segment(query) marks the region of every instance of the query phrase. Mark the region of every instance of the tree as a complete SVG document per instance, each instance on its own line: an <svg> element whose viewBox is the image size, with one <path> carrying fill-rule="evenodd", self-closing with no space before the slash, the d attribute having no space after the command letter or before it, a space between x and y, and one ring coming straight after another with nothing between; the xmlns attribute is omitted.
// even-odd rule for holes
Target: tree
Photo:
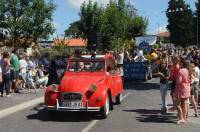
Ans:
<svg viewBox="0 0 200 132"><path fill-rule="evenodd" d="M52 25L52 14L55 9L55 5L53 4L52 0L49 0L47 4L44 0L1 0L0 7L0 17L1 15L0 27L8 31L9 37L7 35L8 44L15 47L24 46L33 42L37 43L38 39L44 39L48 37L49 35L53 33L54 29Z"/></svg>
<svg viewBox="0 0 200 132"><path fill-rule="evenodd" d="M102 16L102 25L101 29L104 47L105 48L109 49L113 49L115 46L117 50L125 44L122 42L127 42L131 40L136 36L142 35L146 34L146 29L148 24L148 20L144 18L137 15L136 14L136 10L129 2L126 6L125 1L126 0L119 0L117 4L115 1L110 1L110 2L106 8Z"/></svg>
<svg viewBox="0 0 200 132"><path fill-rule="evenodd" d="M95 45L97 45L97 37L98 33L100 33L101 22L101 18L100 16L102 15L103 11L101 7L99 7L97 2L92 3L92 1L90 0L89 1L88 3L84 2L81 7L80 12L80 29L83 33L86 38L87 38L88 42L87 48L90 50L95 49Z"/></svg>
<svg viewBox="0 0 200 132"><path fill-rule="evenodd" d="M200 41L200 0L196 1L198 2L195 2L196 9L194 19L194 34L197 46L199 47Z"/></svg>
<svg viewBox="0 0 200 132"><path fill-rule="evenodd" d="M170 0L168 3L168 7L167 12L166 14L168 19L168 23L167 27L170 32L170 41L175 44L178 45L180 45L184 47L188 46L193 44L193 18L192 11L189 6L190 5L186 4L184 0Z"/></svg>
<svg viewBox="0 0 200 132"><path fill-rule="evenodd" d="M80 28L81 24L80 21L76 21L72 23L71 23L68 29L66 30L65 31L65 37L72 38L84 38L84 34L83 33L80 29L81 27Z"/></svg>
<svg viewBox="0 0 200 132"><path fill-rule="evenodd" d="M95 50L97 47L99 50L106 49L118 49L125 45L124 42L131 42L134 37L137 36L146 34L146 29L148 24L148 20L145 18L141 17L137 15L136 10L132 4L128 3L126 4L125 0L110 0L109 5L108 3L106 7L103 7L99 6L97 2L94 2L94 3L90 0L88 3L84 2L81 7L80 12L80 20L76 22L71 23L69 28L65 31L66 36L71 37L82 37L88 40L88 47L86 47L90 50ZM83 32L83 35L78 35Z"/></svg>
<svg viewBox="0 0 200 132"><path fill-rule="evenodd" d="M44 2L47 0L34 0L27 13L28 19L29 17L30 26L24 30L28 29L27 30L28 36L32 36L34 40L34 41L37 45L39 39L47 39L49 36L51 33L52 35L55 30L54 27L52 23L53 19L52 18L53 13L56 7L53 3L53 1L51 0L48 1L48 3ZM31 15L28 15L29 14Z"/></svg>
<svg viewBox="0 0 200 132"><path fill-rule="evenodd" d="M146 18L144 18L140 16L135 16L134 18L130 18L128 25L129 28L127 30L127 38L131 39L131 38L139 36L142 36L146 34L146 30L148 25L148 19Z"/></svg>

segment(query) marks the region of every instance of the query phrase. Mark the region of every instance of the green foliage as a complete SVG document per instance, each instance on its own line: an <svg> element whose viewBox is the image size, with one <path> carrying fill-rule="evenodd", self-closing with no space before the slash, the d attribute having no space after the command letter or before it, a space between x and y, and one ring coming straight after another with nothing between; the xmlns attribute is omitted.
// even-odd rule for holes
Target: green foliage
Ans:
<svg viewBox="0 0 200 132"><path fill-rule="evenodd" d="M159 43L155 43L157 44L154 44L153 48L161 48L161 44Z"/></svg>
<svg viewBox="0 0 200 132"><path fill-rule="evenodd" d="M195 2L196 9L194 19L193 18L194 22L194 37L195 35L194 40L196 40L196 44L198 45L199 48L200 40L200 0L197 0L197 2ZM198 41L197 38L197 34L198 36Z"/></svg>
<svg viewBox="0 0 200 132"><path fill-rule="evenodd" d="M137 16L135 17L130 19L129 21L127 36L129 38L140 36L146 35L146 31L148 24L148 20L149 19L145 18L138 16Z"/></svg>
<svg viewBox="0 0 200 132"><path fill-rule="evenodd" d="M131 7L131 5L125 5L124 0L122 0L117 3L113 1L110 1L110 3L105 10L104 14L102 16L102 25L101 29L103 41L104 45L104 48L111 49L113 49L113 42L114 44L116 40L123 40L121 41L129 40L129 41L133 39L134 37L144 35L146 34L146 29L148 24L148 20L139 16L134 16L132 15L134 10L133 8L128 8L126 7ZM110 45L111 42L112 48L108 45ZM129 13L132 12L131 14Z"/></svg>
<svg viewBox="0 0 200 132"><path fill-rule="evenodd" d="M55 6L52 1L53 0L48 0L48 4L45 0L1 0L0 3L0 17L1 15L0 22L0 28L3 28L7 30L9 35L10 35L10 39L9 43L13 46L18 47L23 46L23 47L28 45L32 43L33 42L37 43L38 39L44 39L48 38L49 34L51 34L55 31L52 25L52 16L54 9L55 11Z"/></svg>
<svg viewBox="0 0 200 132"><path fill-rule="evenodd" d="M48 54L51 61L52 60L56 59L56 57L60 57L65 56L72 54L72 49L67 46L61 42L61 43L56 46L53 47L48 49L41 49L40 51L42 56L43 55Z"/></svg>
<svg viewBox="0 0 200 132"><path fill-rule="evenodd" d="M166 15L167 15L169 25L168 23L167 27L170 32L170 38L171 42L177 45L182 45L180 46L186 47L193 44L193 16L192 11L189 6L189 5L186 4L184 0L170 0L168 3L168 7Z"/></svg>
<svg viewBox="0 0 200 132"><path fill-rule="evenodd" d="M93 49L93 44L97 44L97 35L100 31L101 23L101 16L103 12L103 9L100 7L99 7L97 2L92 3L92 1L90 0L88 3L84 2L81 7L80 12L80 30L84 33L84 37L86 37L88 41L88 49Z"/></svg>
<svg viewBox="0 0 200 132"><path fill-rule="evenodd" d="M91 50L95 50L97 47L99 50L106 49L117 49L120 47L124 46L124 41L130 41L136 36L145 35L148 23L147 19L137 15L136 10L133 5L129 4L131 3L126 4L125 0L110 0L109 4L105 7L103 7L99 6L97 2L94 2L94 3L90 0L88 3L84 2L81 7L80 12L80 20L71 24L69 28L67 29L65 33L67 37L71 36L76 38L76 36L86 38L88 41L88 49ZM83 36L79 34L83 32ZM92 45L94 44L98 45L96 46Z"/></svg>
<svg viewBox="0 0 200 132"><path fill-rule="evenodd" d="M66 30L65 31L65 37L70 38L84 38L84 35L80 29L81 27L80 28L81 24L80 26L80 21L76 21L72 23L71 23L68 29Z"/></svg>

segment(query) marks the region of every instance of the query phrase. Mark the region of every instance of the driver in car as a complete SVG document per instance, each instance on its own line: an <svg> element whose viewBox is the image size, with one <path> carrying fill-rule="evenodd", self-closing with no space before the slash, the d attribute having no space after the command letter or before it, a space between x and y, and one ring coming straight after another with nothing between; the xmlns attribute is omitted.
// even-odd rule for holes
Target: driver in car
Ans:
<svg viewBox="0 0 200 132"><path fill-rule="evenodd" d="M86 71L85 67L84 62L79 62L79 67L78 71Z"/></svg>

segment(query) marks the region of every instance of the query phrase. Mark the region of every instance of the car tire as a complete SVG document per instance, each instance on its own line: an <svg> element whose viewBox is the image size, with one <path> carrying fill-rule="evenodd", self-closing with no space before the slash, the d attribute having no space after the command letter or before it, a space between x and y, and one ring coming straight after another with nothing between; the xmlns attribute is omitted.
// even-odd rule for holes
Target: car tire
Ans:
<svg viewBox="0 0 200 132"><path fill-rule="evenodd" d="M116 98L116 104L121 104L122 100L122 93L119 93Z"/></svg>
<svg viewBox="0 0 200 132"><path fill-rule="evenodd" d="M102 108L101 106L100 114L102 119L106 119L107 118L110 111L110 102L109 95L107 95L106 100L106 102L104 106Z"/></svg>

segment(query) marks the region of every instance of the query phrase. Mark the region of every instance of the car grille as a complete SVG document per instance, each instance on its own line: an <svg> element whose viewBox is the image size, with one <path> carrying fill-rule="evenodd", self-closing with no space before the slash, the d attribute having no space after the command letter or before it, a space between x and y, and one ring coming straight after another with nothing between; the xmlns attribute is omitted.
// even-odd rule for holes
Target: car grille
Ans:
<svg viewBox="0 0 200 132"><path fill-rule="evenodd" d="M65 101L81 101L82 99L82 94L78 93L65 93L62 95L62 99Z"/></svg>

